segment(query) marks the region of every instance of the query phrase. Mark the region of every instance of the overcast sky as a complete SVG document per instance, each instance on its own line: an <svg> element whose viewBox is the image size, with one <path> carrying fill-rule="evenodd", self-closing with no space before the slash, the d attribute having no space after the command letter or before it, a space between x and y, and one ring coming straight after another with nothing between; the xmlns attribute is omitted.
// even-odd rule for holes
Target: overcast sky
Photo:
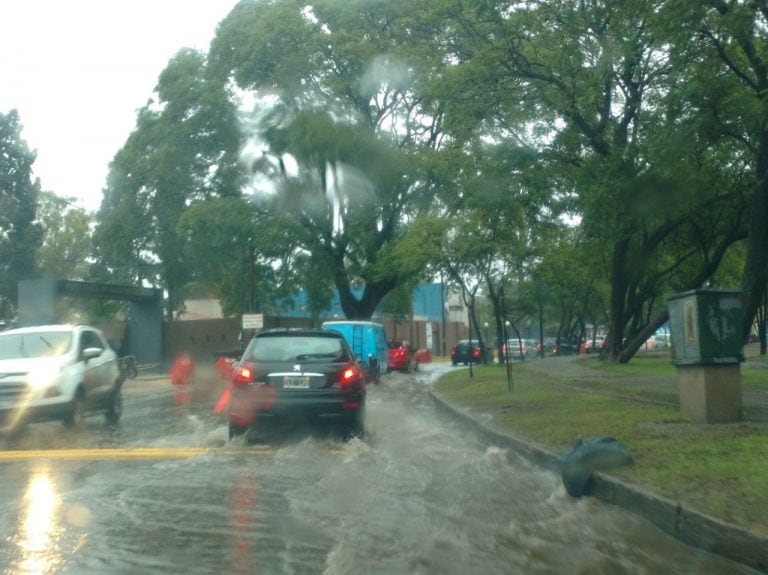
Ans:
<svg viewBox="0 0 768 575"><path fill-rule="evenodd" d="M151 96L159 75L173 55L182 47L193 47L206 51L218 24L236 4L238 0L0 0L0 113L18 110L23 128L22 137L37 154L34 170L44 189L61 196L75 198L75 203L91 211L98 210L109 163L135 125L136 112Z"/></svg>

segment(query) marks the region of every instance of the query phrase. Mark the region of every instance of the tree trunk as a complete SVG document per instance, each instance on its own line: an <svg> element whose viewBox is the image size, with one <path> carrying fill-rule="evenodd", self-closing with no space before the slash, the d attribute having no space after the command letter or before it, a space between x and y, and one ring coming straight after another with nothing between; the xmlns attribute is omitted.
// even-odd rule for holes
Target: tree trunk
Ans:
<svg viewBox="0 0 768 575"><path fill-rule="evenodd" d="M625 264L629 243L629 238L622 238L614 244L611 267L611 287L608 334L604 356L612 361L616 361L621 351L624 328L624 314L627 285L627 277Z"/></svg>
<svg viewBox="0 0 768 575"><path fill-rule="evenodd" d="M746 261L742 277L744 320L742 331L745 338L749 335L751 327L768 285L768 227L768 130L763 129L761 133L757 155L756 170L757 183L752 197L751 208L751 218L747 243Z"/></svg>
<svg viewBox="0 0 768 575"><path fill-rule="evenodd" d="M669 319L669 313L666 309L658 315L641 329L626 345L617 356L617 361L623 364L629 362L648 339L652 335Z"/></svg>

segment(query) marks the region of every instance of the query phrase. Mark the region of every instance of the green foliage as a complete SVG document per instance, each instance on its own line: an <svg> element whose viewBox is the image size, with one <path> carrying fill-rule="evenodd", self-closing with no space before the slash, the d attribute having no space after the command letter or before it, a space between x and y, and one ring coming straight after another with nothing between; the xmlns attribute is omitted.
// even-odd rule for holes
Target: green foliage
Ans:
<svg viewBox="0 0 768 575"><path fill-rule="evenodd" d="M392 256L410 227L429 207L429 193L421 177L420 153L435 148L439 121L422 105L415 90L421 81L415 71L423 69L433 73L431 60L419 48L427 39L419 35L405 49L402 27L412 16L412 7L406 2L340 4L322 1L307 7L283 0L269 3L241 2L220 25L210 53L215 75L222 82L231 77L240 88L262 98L250 136L265 153L253 163L255 175L270 180L270 190L256 197L259 207L281 221L284 258L307 265L319 285L333 284L338 290L346 317L368 318L389 291L419 274L412 258L401 260ZM361 298L353 294L354 287L364 287ZM269 232L268 236L277 241L281 235ZM297 285L288 272L282 276Z"/></svg>
<svg viewBox="0 0 768 575"><path fill-rule="evenodd" d="M664 317L667 296L711 282L728 288L739 275L758 279L766 261L759 210L747 211L755 191L767 178L758 172L764 122L765 21L754 3L690 3L683 0L557 0L553 2L370 0L300 2L244 0L222 21L207 56L188 50L179 51L160 76L156 99L139 112L136 129L113 162L97 233L99 275L112 281L145 281L168 288L173 302L189 280L217 287L230 311L272 304L304 287L313 314L326 307L332 285L337 288L347 317L369 317L391 292L437 274L490 303L499 335L503 321L539 313L548 329L573 338L589 323L610 323L612 358L625 361ZM243 189L250 194L241 214L216 199L238 197ZM244 181L237 159L243 140L251 181ZM252 97L253 109L238 121L234 110ZM398 295L381 305L402 311ZM216 249L236 255L215 260Z"/></svg>
<svg viewBox="0 0 768 575"><path fill-rule="evenodd" d="M186 207L192 202L239 195L243 180L236 160L240 145L240 138L234 106L226 89L208 79L204 55L191 50L181 50L161 73L157 88L157 101L151 102L139 111L136 128L113 160L95 234L98 247L95 273L106 280L133 283L149 282L168 290L168 316L180 306L185 284L193 275L189 265L182 260L183 244L177 234L177 224Z"/></svg>
<svg viewBox="0 0 768 575"><path fill-rule="evenodd" d="M91 217L85 210L72 206L72 199L62 198L50 193L42 192L40 196L37 220L43 232L42 242L38 252L39 270L45 275L62 279L83 281L88 279L90 265L86 258L92 253L90 231Z"/></svg>
<svg viewBox="0 0 768 575"><path fill-rule="evenodd" d="M38 179L33 179L32 168L36 156L21 137L22 126L17 111L13 110L6 114L0 114L0 318L14 318L17 299L18 280L33 278L37 272L36 252L41 240L42 233L40 227L35 221L40 185Z"/></svg>

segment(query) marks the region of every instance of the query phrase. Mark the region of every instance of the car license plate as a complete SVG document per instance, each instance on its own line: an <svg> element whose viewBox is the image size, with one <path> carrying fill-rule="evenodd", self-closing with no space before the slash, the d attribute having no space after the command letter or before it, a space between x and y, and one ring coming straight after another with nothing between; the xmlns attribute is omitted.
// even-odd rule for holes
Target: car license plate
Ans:
<svg viewBox="0 0 768 575"><path fill-rule="evenodd" d="M283 381L283 388L288 389L309 389L309 376L284 376Z"/></svg>

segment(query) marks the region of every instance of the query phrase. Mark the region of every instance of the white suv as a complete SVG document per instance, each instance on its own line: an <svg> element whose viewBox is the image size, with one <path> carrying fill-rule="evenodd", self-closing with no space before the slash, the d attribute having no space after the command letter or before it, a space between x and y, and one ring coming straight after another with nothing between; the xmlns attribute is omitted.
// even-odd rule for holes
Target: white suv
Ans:
<svg viewBox="0 0 768 575"><path fill-rule="evenodd" d="M62 420L67 426L80 423L85 414L92 411L104 411L108 425L115 425L122 413L121 388L123 381L117 356L99 329L83 325L50 325L13 329L0 332L0 428L12 430L33 421Z"/></svg>

